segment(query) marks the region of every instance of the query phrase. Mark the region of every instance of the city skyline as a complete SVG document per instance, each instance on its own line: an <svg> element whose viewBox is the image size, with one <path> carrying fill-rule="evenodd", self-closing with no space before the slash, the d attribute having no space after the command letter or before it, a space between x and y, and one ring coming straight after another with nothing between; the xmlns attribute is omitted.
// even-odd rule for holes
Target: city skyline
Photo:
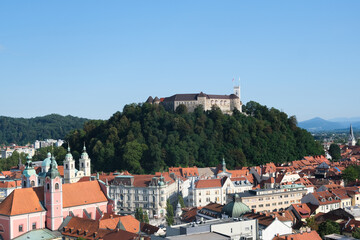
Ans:
<svg viewBox="0 0 360 240"><path fill-rule="evenodd" d="M145 102L148 96L165 97L180 93L233 94L234 77L237 83L241 76L241 97L244 104L252 100L296 116L299 121L320 117L325 119L360 117L352 105L360 100L360 96L356 91L360 86L359 76L360 54L359 42L360 34L356 29L360 18L357 13L360 6L358 1L276 2L246 2L230 1L222 3L214 1L180 2L125 2L110 1L105 4L94 1L60 2L39 1L28 3L0 2L0 70L2 111L0 115L27 118L55 113L97 119L108 119L114 112L122 111L124 104Z"/></svg>

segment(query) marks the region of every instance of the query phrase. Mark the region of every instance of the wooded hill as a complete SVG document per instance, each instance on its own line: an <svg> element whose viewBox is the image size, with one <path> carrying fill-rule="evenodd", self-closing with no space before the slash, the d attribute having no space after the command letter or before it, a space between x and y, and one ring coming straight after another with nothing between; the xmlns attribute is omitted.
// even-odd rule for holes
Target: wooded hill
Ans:
<svg viewBox="0 0 360 240"><path fill-rule="evenodd" d="M204 112L201 106L192 113L187 113L185 105L180 105L175 112L166 112L161 105L139 104L126 105L122 112L116 112L108 121L92 121L86 122L83 129L74 131L67 136L72 148L74 156L77 160L85 141L95 170L102 171L127 170L132 173L150 173L163 170L170 166L196 166L201 167L218 165L224 156L229 169L243 166L258 165L268 162L280 163L300 159L304 156L324 154L321 145L315 141L310 133L298 127L295 117L288 117L285 113L273 108L269 109L255 102L248 102L244 108L245 115L235 110L232 116L225 115L217 108Z"/></svg>
<svg viewBox="0 0 360 240"><path fill-rule="evenodd" d="M35 140L52 139L63 139L71 130L83 128L84 124L89 119L74 117L69 115L67 116L63 116L56 114L53 114L44 116L26 119L27 118L14 118L10 117L0 116L0 143L6 145L11 143L15 143L18 145L23 145L29 143L34 143Z"/></svg>

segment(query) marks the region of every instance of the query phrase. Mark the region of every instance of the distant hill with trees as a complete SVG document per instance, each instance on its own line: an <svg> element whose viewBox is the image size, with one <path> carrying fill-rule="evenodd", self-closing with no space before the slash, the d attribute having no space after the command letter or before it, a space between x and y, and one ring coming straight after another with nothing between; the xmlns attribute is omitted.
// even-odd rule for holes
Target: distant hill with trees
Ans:
<svg viewBox="0 0 360 240"><path fill-rule="evenodd" d="M56 114L46 115L46 116L31 118L14 118L10 117L0 116L0 144L6 144L15 143L18 145L23 145L28 143L32 143L36 140L49 139L63 139L71 130L83 128L85 122L90 119L81 118L68 115L69 116L63 116Z"/></svg>
<svg viewBox="0 0 360 240"><path fill-rule="evenodd" d="M133 173L150 173L163 170L170 166L196 166L201 167L218 165L224 157L229 168L264 164L268 162L281 163L298 159L308 155L318 155L324 153L319 143L315 141L310 133L303 129L299 128L295 117L288 117L287 114L274 108L268 108L252 101L243 106L247 115L235 110L232 115L224 115L218 107L206 112L200 106L193 112L188 114L185 105L180 105L175 112L165 111L161 105L139 104L131 104L124 107L123 112L116 112L108 121L90 121L86 122L83 129L71 132L67 137L74 155L79 155L85 142L95 170L102 171L127 170Z"/></svg>

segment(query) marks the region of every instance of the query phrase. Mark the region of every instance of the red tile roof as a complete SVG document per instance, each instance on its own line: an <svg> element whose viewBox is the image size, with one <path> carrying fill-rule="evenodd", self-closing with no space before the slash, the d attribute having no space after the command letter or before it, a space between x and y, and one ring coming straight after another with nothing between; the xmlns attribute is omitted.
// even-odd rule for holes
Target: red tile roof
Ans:
<svg viewBox="0 0 360 240"><path fill-rule="evenodd" d="M290 240L288 239L295 240L320 240L322 239L316 231L312 231L310 232L306 232L294 234L291 234L279 236L276 236L272 239L275 240Z"/></svg>
<svg viewBox="0 0 360 240"><path fill-rule="evenodd" d="M195 188L199 188L197 189L204 188L217 188L222 187L223 181L223 179L206 179L204 180L198 180L195 184Z"/></svg>

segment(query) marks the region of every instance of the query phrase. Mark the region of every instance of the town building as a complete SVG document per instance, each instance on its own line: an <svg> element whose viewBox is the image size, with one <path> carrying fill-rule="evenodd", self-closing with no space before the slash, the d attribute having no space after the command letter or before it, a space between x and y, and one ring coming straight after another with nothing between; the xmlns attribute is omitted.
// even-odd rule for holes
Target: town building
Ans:
<svg viewBox="0 0 360 240"><path fill-rule="evenodd" d="M170 240L179 239L215 239L219 240L232 239L236 239L253 240L258 239L258 225L256 219L240 219L236 218L234 219L218 219L203 221L201 221L179 225L169 226L166 229L166 238L151 238L156 240L159 239L166 239Z"/></svg>
<svg viewBox="0 0 360 240"><path fill-rule="evenodd" d="M310 204L319 206L316 210L316 214L320 212L326 213L339 208L341 207L341 200L339 197L332 193L328 191L320 191L322 192L318 192L310 193L306 195L301 199L301 203L312 203Z"/></svg>
<svg viewBox="0 0 360 240"><path fill-rule="evenodd" d="M291 205L295 203L300 203L302 198L306 193L306 188L302 185L293 184L291 185L283 185L276 188L268 189L260 189L250 190L242 193L238 193L240 200L247 205L252 209L254 209L259 212L266 211L275 211L285 209Z"/></svg>
<svg viewBox="0 0 360 240"><path fill-rule="evenodd" d="M205 111L210 110L215 106L219 107L222 112L228 114L232 114L233 110L236 109L242 113L242 103L240 97L240 86L234 86L234 93L229 95L209 95L202 92L198 93L190 94L176 94L172 96L159 99L158 97L152 98L151 96L147 99L146 103L153 104L162 104L166 109L174 112L179 105L186 105L188 112L193 112L198 106L202 106Z"/></svg>
<svg viewBox="0 0 360 240"><path fill-rule="evenodd" d="M179 178L171 178L167 172L163 174L147 175L119 175L114 177L109 186L109 196L116 202L116 211L122 214L134 213L136 209L141 207L144 211L147 211L150 218L155 218L164 217L166 213L166 203L168 198L172 204L177 201L177 197L180 191L180 184L182 184Z"/></svg>

